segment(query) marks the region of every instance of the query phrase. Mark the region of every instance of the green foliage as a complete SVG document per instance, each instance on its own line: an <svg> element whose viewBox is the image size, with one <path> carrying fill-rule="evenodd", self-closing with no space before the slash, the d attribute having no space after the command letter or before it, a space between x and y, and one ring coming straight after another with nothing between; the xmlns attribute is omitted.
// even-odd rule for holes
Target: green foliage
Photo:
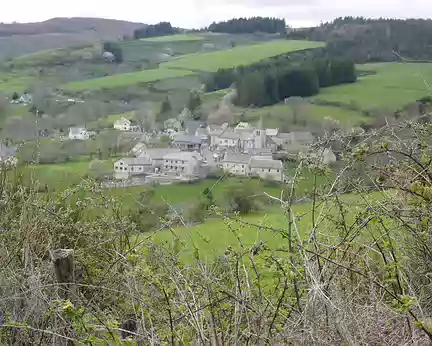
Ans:
<svg viewBox="0 0 432 346"><path fill-rule="evenodd" d="M95 90L119 88L138 84L152 82L171 78L187 76L195 73L191 71L160 68L159 69L143 70L143 71L114 75L105 77L73 82L63 85L63 88L71 91L88 90Z"/></svg>
<svg viewBox="0 0 432 346"><path fill-rule="evenodd" d="M122 49L117 43L113 42L104 42L103 44L103 48L104 52L109 52L113 54L117 63L122 63L124 59L123 56L123 51Z"/></svg>
<svg viewBox="0 0 432 346"><path fill-rule="evenodd" d="M194 92L190 92L189 99L186 106L192 113L194 112L201 106L202 102L200 94L198 92L192 91Z"/></svg>
<svg viewBox="0 0 432 346"><path fill-rule="evenodd" d="M223 69L232 68L240 66L247 66L251 64L256 63L263 59L287 53L322 47L323 43L308 41L300 41L274 40L269 42L252 45L238 46L228 50L194 54L186 55L172 61L161 64L161 68L176 68L187 69L193 71L200 70L198 71L215 72L219 69Z"/></svg>
<svg viewBox="0 0 432 346"><path fill-rule="evenodd" d="M177 33L177 29L173 28L170 22L160 22L160 23L153 25L148 25L134 31L134 38L137 39L155 37L171 35L173 35Z"/></svg>
<svg viewBox="0 0 432 346"><path fill-rule="evenodd" d="M237 18L222 22L214 23L209 26L208 30L212 32L227 33L232 33L236 34L243 33L254 33L259 32L272 34L274 33L278 33L285 36L286 28L286 24L284 19L271 18L267 17L253 17L251 18Z"/></svg>

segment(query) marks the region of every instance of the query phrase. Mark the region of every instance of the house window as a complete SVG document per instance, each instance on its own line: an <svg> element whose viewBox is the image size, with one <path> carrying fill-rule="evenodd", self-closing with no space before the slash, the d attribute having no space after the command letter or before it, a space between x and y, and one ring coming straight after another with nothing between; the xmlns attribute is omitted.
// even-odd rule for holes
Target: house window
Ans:
<svg viewBox="0 0 432 346"><path fill-rule="evenodd" d="M264 169L262 169L262 172L264 172Z"/></svg>
<svg viewBox="0 0 432 346"><path fill-rule="evenodd" d="M185 161L182 161L182 164L185 164Z"/></svg>
<svg viewBox="0 0 432 346"><path fill-rule="evenodd" d="M280 171L278 168L277 170L278 174Z"/></svg>
<svg viewBox="0 0 432 346"><path fill-rule="evenodd" d="M240 166L243 168L244 168L244 165Z"/></svg>
<svg viewBox="0 0 432 346"><path fill-rule="evenodd" d="M271 169L268 169L269 174L271 171Z"/></svg>
<svg viewBox="0 0 432 346"><path fill-rule="evenodd" d="M121 165L123 165L123 162L118 163Z"/></svg>
<svg viewBox="0 0 432 346"><path fill-rule="evenodd" d="M228 143L228 140L225 140L225 143Z"/></svg>

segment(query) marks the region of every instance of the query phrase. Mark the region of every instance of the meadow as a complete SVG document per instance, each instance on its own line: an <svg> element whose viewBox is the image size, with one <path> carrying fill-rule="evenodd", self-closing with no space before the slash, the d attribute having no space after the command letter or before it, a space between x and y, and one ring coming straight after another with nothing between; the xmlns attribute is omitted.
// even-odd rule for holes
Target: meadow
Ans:
<svg viewBox="0 0 432 346"><path fill-rule="evenodd" d="M210 219L199 225L167 229L156 233L152 236L152 240L164 246L171 247L177 242L181 245L179 248L182 261L189 263L194 262L197 250L201 260L211 260L219 256L223 256L225 251L229 249L236 251L248 251L254 246L265 246L276 252L288 248L289 223L285 209L279 206L275 206L268 211L249 215L234 215ZM342 239L335 228L334 220L328 219L325 215L332 215L336 217L340 212L339 208L332 200L319 203L315 213L316 222L319 226L320 239L327 238L330 244ZM347 221L353 223L356 215L362 212L368 203L373 204L385 198L387 201L394 192L388 191L381 191L365 194L362 199L355 195L346 195L342 197L348 212ZM312 229L312 203L296 204L292 208L292 217L296 220L292 225L293 236L300 239L305 239L310 236ZM366 229L361 238L370 237Z"/></svg>
<svg viewBox="0 0 432 346"><path fill-rule="evenodd" d="M181 34L176 35L164 36L148 38L141 39L141 41L148 42L173 42L194 41L199 41L205 39L201 36L195 35Z"/></svg>
<svg viewBox="0 0 432 346"><path fill-rule="evenodd" d="M341 85L322 89L320 93L313 99L340 103L348 105L354 105L366 110L377 109L383 109L396 110L423 97L430 95L431 93L430 83L432 83L432 64L428 63L379 63L375 64L358 65L358 70L371 71L376 73L359 78L358 83Z"/></svg>
<svg viewBox="0 0 432 346"><path fill-rule="evenodd" d="M269 42L236 47L227 50L203 53L197 53L183 56L175 60L161 64L161 68L168 68L210 72L214 72L222 68L232 68L238 66L245 66L259 61L263 59L291 52L321 47L325 44L320 42L304 41L274 40Z"/></svg>
<svg viewBox="0 0 432 346"><path fill-rule="evenodd" d="M305 122L307 126L314 125L321 125L328 117L338 122L342 128L351 128L360 124L370 121L370 118L365 116L362 113L351 110L349 110L339 107L318 105L306 102L298 108L299 109L296 121L294 118L292 107L284 104L279 104L272 106L260 108L251 108L243 110L243 120L256 123L262 116L264 125L265 127L279 127L282 125L297 125Z"/></svg>
<svg viewBox="0 0 432 346"><path fill-rule="evenodd" d="M138 72L134 72L109 76L105 77L92 79L69 83L63 86L64 89L72 91L93 90L110 89L124 87L141 83L145 83L157 81L172 78L191 75L195 73L191 71L167 69L163 67L158 69L144 70Z"/></svg>

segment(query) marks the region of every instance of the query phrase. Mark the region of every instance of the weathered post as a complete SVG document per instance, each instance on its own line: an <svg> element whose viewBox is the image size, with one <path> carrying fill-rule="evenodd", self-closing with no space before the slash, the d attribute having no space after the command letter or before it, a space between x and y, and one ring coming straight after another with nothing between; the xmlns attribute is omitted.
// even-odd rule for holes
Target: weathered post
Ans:
<svg viewBox="0 0 432 346"><path fill-rule="evenodd" d="M57 283L61 286L61 290L59 290L59 294L62 299L68 299L72 298L71 296L75 297L75 284L74 286L75 278L74 251L75 250L69 249L56 249L51 252L52 259Z"/></svg>

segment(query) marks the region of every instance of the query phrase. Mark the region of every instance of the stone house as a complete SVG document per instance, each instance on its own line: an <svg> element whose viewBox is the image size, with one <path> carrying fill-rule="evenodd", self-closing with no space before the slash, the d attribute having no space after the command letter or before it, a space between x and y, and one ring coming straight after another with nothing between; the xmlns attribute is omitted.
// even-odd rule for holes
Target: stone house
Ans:
<svg viewBox="0 0 432 346"><path fill-rule="evenodd" d="M148 149L142 149L138 157L141 158L145 158L149 159L152 163L152 170L155 172L159 172L164 164L164 156L166 155L180 153L180 150L176 148L152 148Z"/></svg>
<svg viewBox="0 0 432 346"><path fill-rule="evenodd" d="M126 118L122 117L122 118L116 121L113 126L116 130L125 131L133 131L135 132L139 130L139 126L133 124L132 121Z"/></svg>
<svg viewBox="0 0 432 346"><path fill-rule="evenodd" d="M161 168L161 172L164 174L174 174L184 176L192 176L196 177L205 178L207 172L203 168L204 165L202 156L197 152L190 152L184 151L180 152L168 154L163 157L164 163Z"/></svg>
<svg viewBox="0 0 432 346"><path fill-rule="evenodd" d="M225 172L235 175L243 176L247 176L249 173L249 165L251 157L250 155L240 154L229 154L227 153L224 158L222 162L222 167Z"/></svg>
<svg viewBox="0 0 432 346"><path fill-rule="evenodd" d="M173 138L173 142L172 143L173 147L177 148L183 151L199 151L201 150L202 142L201 138L199 137L187 135L178 135Z"/></svg>
<svg viewBox="0 0 432 346"><path fill-rule="evenodd" d="M240 149L241 147L241 143L242 133L240 133L228 130L217 136L215 136L214 141L214 146L218 147L220 149Z"/></svg>
<svg viewBox="0 0 432 346"><path fill-rule="evenodd" d="M73 127L69 129L69 139L72 140L87 140L90 138L90 134L87 130L86 128L80 127Z"/></svg>
<svg viewBox="0 0 432 346"><path fill-rule="evenodd" d="M144 157L140 158L123 158L119 160L114 163L114 179L124 180L129 179L134 176L143 175L152 173L153 169L152 162L148 157Z"/></svg>
<svg viewBox="0 0 432 346"><path fill-rule="evenodd" d="M207 133L210 138L210 146L215 146L218 144L216 144L218 137L228 130L229 126L229 124L227 123L225 123L221 125L208 125L207 128Z"/></svg>
<svg viewBox="0 0 432 346"><path fill-rule="evenodd" d="M285 180L284 173L284 169L282 161L273 159L269 157L261 156L254 156L250 159L249 168L250 171L249 175L254 176L258 176L262 179L277 181L282 182Z"/></svg>

